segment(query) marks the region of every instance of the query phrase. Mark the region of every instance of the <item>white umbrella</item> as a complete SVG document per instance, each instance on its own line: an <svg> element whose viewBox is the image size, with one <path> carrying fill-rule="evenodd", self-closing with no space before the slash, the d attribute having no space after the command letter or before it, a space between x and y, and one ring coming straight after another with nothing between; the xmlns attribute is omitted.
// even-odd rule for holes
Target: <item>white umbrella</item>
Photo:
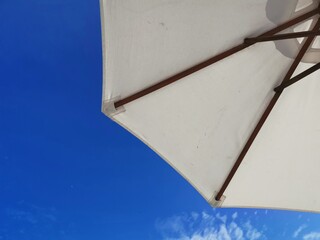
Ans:
<svg viewBox="0 0 320 240"><path fill-rule="evenodd" d="M320 68L319 35L319 1L305 0L118 0L101 0L104 64L103 112L140 139L157 153L198 190L206 200L214 206L255 207L290 209L309 211L320 211L320 192L318 186L320 181L320 72L315 72Z"/></svg>

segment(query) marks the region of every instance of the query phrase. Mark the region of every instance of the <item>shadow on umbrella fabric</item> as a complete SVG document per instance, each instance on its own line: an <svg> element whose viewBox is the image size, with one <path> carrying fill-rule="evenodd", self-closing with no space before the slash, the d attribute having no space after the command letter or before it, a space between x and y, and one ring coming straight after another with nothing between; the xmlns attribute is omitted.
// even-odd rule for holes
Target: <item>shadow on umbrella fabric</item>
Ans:
<svg viewBox="0 0 320 240"><path fill-rule="evenodd" d="M313 9L317 7L318 1L310 0L286 0L282 1L272 0L268 0L266 7L266 14L268 19L272 22L277 25L283 23L287 19L298 16ZM277 49L285 56L294 59L296 56L296 54L300 48L303 38L299 39L292 39L285 41L276 41L275 44ZM314 44L314 45L305 55L302 60L303 62L310 63L315 63L319 62L320 56L319 43L319 39L317 39ZM310 29L315 23L314 19L307 21L302 24L288 28L286 31L287 33L301 31Z"/></svg>

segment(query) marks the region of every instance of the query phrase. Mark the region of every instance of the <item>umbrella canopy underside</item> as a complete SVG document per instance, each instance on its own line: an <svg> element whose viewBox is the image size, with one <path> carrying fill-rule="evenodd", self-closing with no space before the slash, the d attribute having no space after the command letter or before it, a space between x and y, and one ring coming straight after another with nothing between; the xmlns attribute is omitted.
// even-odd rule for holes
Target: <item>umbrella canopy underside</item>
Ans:
<svg viewBox="0 0 320 240"><path fill-rule="evenodd" d="M245 38L257 36L281 24L318 7L318 1L278 0L139 0L101 0L104 63L103 110L106 114L144 142L156 152L197 189L208 202L216 204L215 197L221 188L262 115L275 94L273 89L280 85L299 51L306 39L294 39L257 43L168 85L115 109L111 108L114 103L134 94L239 44L243 43ZM320 84L319 80L320 72L314 72L304 79L285 89L241 163L224 192L220 204L225 207L256 207L290 209L308 211L320 211L320 192L317 185L320 181ZM320 60L318 49L320 42L316 37L310 49L305 55L296 70L294 76L311 67ZM300 31L308 31L314 27L319 16L315 15L307 20L286 29L280 33L290 33Z"/></svg>

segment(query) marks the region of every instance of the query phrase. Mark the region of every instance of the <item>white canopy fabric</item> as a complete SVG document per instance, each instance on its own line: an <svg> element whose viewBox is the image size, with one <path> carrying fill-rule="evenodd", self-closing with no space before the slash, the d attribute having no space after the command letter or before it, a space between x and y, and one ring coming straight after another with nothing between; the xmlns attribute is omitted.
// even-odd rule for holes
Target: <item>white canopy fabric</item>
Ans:
<svg viewBox="0 0 320 240"><path fill-rule="evenodd" d="M250 136L275 93L273 89L281 83L296 56L306 40L302 39L292 39L273 42L257 43L160 89L123 105L115 109L114 103L145 89L233 47L242 43L245 38L257 36L285 22L318 8L319 1L305 0L141 0L101 0L101 7L104 63L103 112L140 139L157 153L198 190L207 201L214 205L221 205L227 207L256 207L290 209L308 211L320 211L320 192L318 186L320 179L320 72L315 72L291 86L286 88L260 131L223 194L221 201L217 202L215 198L228 176ZM320 43L317 37L296 70L295 75L320 62L320 55L317 49ZM308 20L287 29L280 33L307 31L315 27L319 15L316 14Z"/></svg>

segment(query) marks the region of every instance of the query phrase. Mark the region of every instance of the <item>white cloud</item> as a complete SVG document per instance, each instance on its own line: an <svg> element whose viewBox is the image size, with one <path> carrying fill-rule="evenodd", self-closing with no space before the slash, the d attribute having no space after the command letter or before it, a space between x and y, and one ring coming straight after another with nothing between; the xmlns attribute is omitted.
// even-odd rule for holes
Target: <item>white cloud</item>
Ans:
<svg viewBox="0 0 320 240"><path fill-rule="evenodd" d="M302 231L307 227L304 223L303 225L301 225L298 229L294 231L293 236L295 238L297 238L301 232Z"/></svg>
<svg viewBox="0 0 320 240"><path fill-rule="evenodd" d="M236 221L238 213L235 211L229 221L226 215L221 215L218 213L214 215L207 212L203 212L200 214L194 212L190 214L183 214L169 218L165 220L159 220L156 224L157 228L162 234L164 240L252 240L265 239L263 233L257 229L248 221L244 223Z"/></svg>
<svg viewBox="0 0 320 240"><path fill-rule="evenodd" d="M194 212L192 212L191 215L194 221L196 221L198 219L199 215L198 213Z"/></svg>
<svg viewBox="0 0 320 240"><path fill-rule="evenodd" d="M236 219L238 215L238 213L236 212L232 215L232 219Z"/></svg>
<svg viewBox="0 0 320 240"><path fill-rule="evenodd" d="M309 233L303 236L303 240L320 240L320 232L313 232Z"/></svg>
<svg viewBox="0 0 320 240"><path fill-rule="evenodd" d="M262 237L262 233L256 229L251 225L250 221L247 221L244 225L244 226L246 230L246 235L247 239L252 240L256 240L261 238Z"/></svg>
<svg viewBox="0 0 320 240"><path fill-rule="evenodd" d="M205 212L202 212L202 216L203 220L207 220L208 221L213 218L214 218L214 217Z"/></svg>
<svg viewBox="0 0 320 240"><path fill-rule="evenodd" d="M227 221L227 216L226 215L222 216L218 213L216 214L216 218L220 220L224 223L228 222Z"/></svg>

